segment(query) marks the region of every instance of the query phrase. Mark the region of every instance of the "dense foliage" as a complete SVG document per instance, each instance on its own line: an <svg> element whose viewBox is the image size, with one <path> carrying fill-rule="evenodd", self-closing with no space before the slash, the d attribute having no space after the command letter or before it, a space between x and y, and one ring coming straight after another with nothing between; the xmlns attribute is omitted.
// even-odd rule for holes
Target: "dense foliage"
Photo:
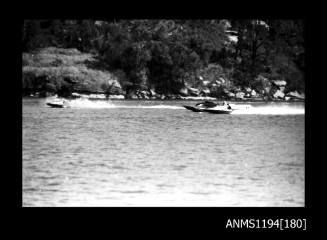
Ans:
<svg viewBox="0 0 327 240"><path fill-rule="evenodd" d="M96 54L103 64L111 71L120 73L124 76L122 84L125 88L142 87L155 90L160 93L176 93L186 85L195 87L201 75L207 78L224 77L235 84L244 87L254 87L259 75L272 79L282 79L287 81L289 90L297 89L304 92L304 22L300 20L274 20L270 19L240 20L233 19L195 20L158 20L130 20L108 21L82 20L25 20L22 27L22 43L24 52L32 52L36 49L51 46L63 48L76 48L81 51Z"/></svg>

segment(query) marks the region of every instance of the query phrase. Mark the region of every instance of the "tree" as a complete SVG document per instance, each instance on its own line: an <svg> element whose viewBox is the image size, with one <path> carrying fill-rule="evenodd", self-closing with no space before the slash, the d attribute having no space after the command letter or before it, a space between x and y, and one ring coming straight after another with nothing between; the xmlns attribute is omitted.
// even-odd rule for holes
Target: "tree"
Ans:
<svg viewBox="0 0 327 240"><path fill-rule="evenodd" d="M23 23L23 37L22 41L23 47L23 51L30 51L36 49L40 44L38 40L38 35L39 35L41 31L40 28L39 21L31 20L25 20Z"/></svg>
<svg viewBox="0 0 327 240"><path fill-rule="evenodd" d="M229 20L213 19L209 20L205 19L195 20L173 19L113 20L106 21L84 20L46 20L24 20L22 27L22 37L23 50L27 52L43 47L52 46L67 48L76 48L83 52L91 52L97 54L105 67L112 71L124 71L124 81L134 85L146 85L166 93L176 92L188 82L195 82L199 71L212 64L222 66L230 79L237 85L251 87L259 74L265 74L270 78L283 78L295 87L304 88L304 20L243 19ZM231 29L237 36L238 41L229 45L227 29Z"/></svg>
<svg viewBox="0 0 327 240"><path fill-rule="evenodd" d="M213 53L221 51L223 47L224 43L227 39L222 23L221 25L218 20L190 20L185 23L184 26L186 30L185 36L188 46L193 50L199 55L201 60L205 66L209 64L210 58Z"/></svg>
<svg viewBox="0 0 327 240"><path fill-rule="evenodd" d="M259 73L264 71L266 64L268 50L267 45L269 42L269 26L264 20L258 19L252 20L238 20L232 21L234 28L237 29L238 35L238 41L236 45L236 49L234 57L236 64L237 72L243 72L239 77L244 79L240 83L251 86L251 83Z"/></svg>

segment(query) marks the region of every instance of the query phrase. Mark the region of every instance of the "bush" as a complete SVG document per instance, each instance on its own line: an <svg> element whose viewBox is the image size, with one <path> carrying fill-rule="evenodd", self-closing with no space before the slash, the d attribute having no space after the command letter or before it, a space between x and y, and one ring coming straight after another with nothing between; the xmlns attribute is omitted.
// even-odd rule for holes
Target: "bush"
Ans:
<svg viewBox="0 0 327 240"><path fill-rule="evenodd" d="M132 84L127 77L126 73L122 70L120 69L116 69L118 70L113 71L113 75L116 77L117 77L118 81L124 90L125 88L126 90L126 86L128 86Z"/></svg>
<svg viewBox="0 0 327 240"><path fill-rule="evenodd" d="M56 90L58 90L56 85L53 83L46 83L45 85L45 89L44 90L48 92L54 93L58 91Z"/></svg>
<svg viewBox="0 0 327 240"><path fill-rule="evenodd" d="M221 86L218 86L216 87L212 89L211 89L210 93L210 97L222 98L226 97L226 94L224 90L225 88Z"/></svg>
<svg viewBox="0 0 327 240"><path fill-rule="evenodd" d="M289 92L297 90L301 92L305 92L305 87L304 74L298 71L299 72L292 72L286 76L286 80L287 84L285 90L287 92Z"/></svg>
<svg viewBox="0 0 327 240"><path fill-rule="evenodd" d="M220 78L221 77L225 78L225 73L223 68L218 64L209 64L207 67L201 70L200 69L199 75L201 75L202 76L204 80L213 81L214 81Z"/></svg>

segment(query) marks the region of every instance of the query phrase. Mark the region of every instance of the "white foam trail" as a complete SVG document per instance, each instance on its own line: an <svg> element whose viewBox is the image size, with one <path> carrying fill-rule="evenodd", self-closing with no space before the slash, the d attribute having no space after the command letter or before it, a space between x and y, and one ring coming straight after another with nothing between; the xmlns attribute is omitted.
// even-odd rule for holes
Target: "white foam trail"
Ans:
<svg viewBox="0 0 327 240"><path fill-rule="evenodd" d="M301 114L305 114L305 110L304 107L294 106L287 106L283 105L285 106L263 106L251 107L249 108L236 110L231 113L234 114L251 114L270 115L290 115Z"/></svg>
<svg viewBox="0 0 327 240"><path fill-rule="evenodd" d="M131 106L131 108L142 108L157 109L185 109L185 108L180 106L164 105L155 105L153 106Z"/></svg>
<svg viewBox="0 0 327 240"><path fill-rule="evenodd" d="M124 102L119 102L115 103L111 101L97 100L90 100L86 98L81 98L77 99L66 101L66 105L71 108L94 108L98 109L109 108L114 108L135 109L139 108L146 109L163 109L186 110L183 106L179 105L151 105L147 106L142 104L134 105L130 105L129 106L130 102L122 103ZM304 105L290 105L286 104L276 105L253 106L249 104L230 104L231 107L236 110L231 113L234 114L250 114L273 115L284 115L301 114L305 114ZM49 98L48 101L56 99Z"/></svg>
<svg viewBox="0 0 327 240"><path fill-rule="evenodd" d="M100 100L79 99L78 99L74 99L67 102L67 106L71 108L95 108L99 109L106 108L135 108L154 109L184 109L184 108L180 106L166 105L153 105L149 106L139 105L124 105L114 104L113 102Z"/></svg>
<svg viewBox="0 0 327 240"><path fill-rule="evenodd" d="M91 100L93 101L86 99L77 99L73 100L70 100L67 105L72 108L116 108L116 106L110 102L109 101L105 101L97 100L98 101Z"/></svg>

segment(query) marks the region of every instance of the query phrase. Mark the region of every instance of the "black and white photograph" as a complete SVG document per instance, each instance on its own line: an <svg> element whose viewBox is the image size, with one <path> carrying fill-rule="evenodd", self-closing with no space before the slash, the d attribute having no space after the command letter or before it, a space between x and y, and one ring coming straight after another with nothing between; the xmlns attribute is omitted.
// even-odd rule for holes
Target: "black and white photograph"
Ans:
<svg viewBox="0 0 327 240"><path fill-rule="evenodd" d="M118 18L114 19L23 19L22 25L22 207L305 207L305 19L239 19L235 18L225 19L130 19Z"/></svg>

